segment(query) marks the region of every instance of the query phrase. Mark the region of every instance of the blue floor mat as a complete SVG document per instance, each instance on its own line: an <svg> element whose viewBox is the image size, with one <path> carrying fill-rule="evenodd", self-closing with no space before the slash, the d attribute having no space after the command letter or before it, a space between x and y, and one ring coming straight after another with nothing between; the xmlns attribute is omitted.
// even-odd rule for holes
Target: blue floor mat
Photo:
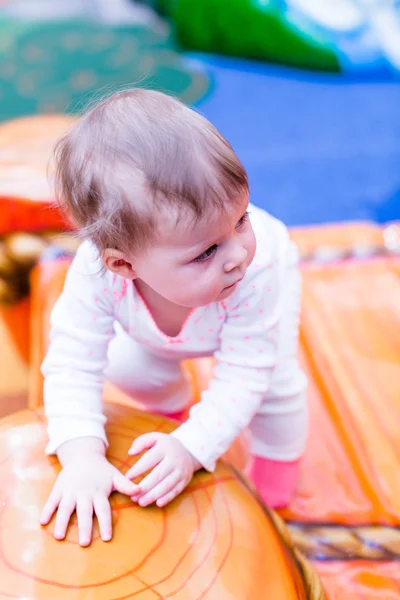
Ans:
<svg viewBox="0 0 400 600"><path fill-rule="evenodd" d="M195 55L194 59L205 65L214 78L214 88L206 98L198 105L198 109L216 125L232 144L248 170L251 186L252 201L272 213L289 225L298 225L336 221L372 219L381 222L400 218L400 82L356 80L343 76L333 76L301 72L244 61Z"/></svg>

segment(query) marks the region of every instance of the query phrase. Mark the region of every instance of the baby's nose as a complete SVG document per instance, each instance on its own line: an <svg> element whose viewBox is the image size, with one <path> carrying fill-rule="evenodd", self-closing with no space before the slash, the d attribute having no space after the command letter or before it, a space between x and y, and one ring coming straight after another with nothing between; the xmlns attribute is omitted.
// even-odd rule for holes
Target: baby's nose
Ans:
<svg viewBox="0 0 400 600"><path fill-rule="evenodd" d="M247 255L247 250L241 245L237 245L233 253L229 257L229 258L225 264L224 267L225 272L230 272L238 268L243 264L246 259Z"/></svg>

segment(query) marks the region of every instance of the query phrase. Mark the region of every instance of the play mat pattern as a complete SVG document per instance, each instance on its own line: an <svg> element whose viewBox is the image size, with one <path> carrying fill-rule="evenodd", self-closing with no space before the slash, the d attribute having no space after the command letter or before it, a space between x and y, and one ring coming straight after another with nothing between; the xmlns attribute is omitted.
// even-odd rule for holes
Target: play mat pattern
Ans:
<svg viewBox="0 0 400 600"><path fill-rule="evenodd" d="M26 23L19 21L0 19L0 121L27 114L79 111L93 97L132 85L154 88L177 96L184 102L192 104L201 99L208 90L209 78L205 71L192 69L174 47L168 28L161 29L135 26L106 27L100 24L85 22Z"/></svg>

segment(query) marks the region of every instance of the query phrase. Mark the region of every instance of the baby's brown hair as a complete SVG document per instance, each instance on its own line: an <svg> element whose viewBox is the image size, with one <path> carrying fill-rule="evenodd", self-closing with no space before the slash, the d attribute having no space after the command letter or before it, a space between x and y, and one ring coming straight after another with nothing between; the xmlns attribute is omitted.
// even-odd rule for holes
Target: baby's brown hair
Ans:
<svg viewBox="0 0 400 600"><path fill-rule="evenodd" d="M217 209L223 214L248 188L247 174L229 143L206 119L177 100L160 92L138 89L120 91L102 100L83 115L67 135L60 140L55 149L55 172L56 198L75 223L81 236L92 240L100 252L110 247L133 255L155 239L158 221L155 213L177 208L177 220L188 215L194 222L210 214L211 209Z"/></svg>

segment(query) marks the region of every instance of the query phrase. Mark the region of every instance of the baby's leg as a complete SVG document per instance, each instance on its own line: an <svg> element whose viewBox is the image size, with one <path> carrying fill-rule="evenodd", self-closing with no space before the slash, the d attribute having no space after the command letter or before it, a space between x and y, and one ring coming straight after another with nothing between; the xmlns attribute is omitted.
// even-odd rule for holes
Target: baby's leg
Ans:
<svg viewBox="0 0 400 600"><path fill-rule="evenodd" d="M178 360L159 356L145 345L139 343L133 339L117 324L115 337L110 344L109 351L109 363L106 373L107 379L136 401L144 409L154 413L164 414L178 419L191 400L191 390L189 382Z"/></svg>
<svg viewBox="0 0 400 600"><path fill-rule="evenodd" d="M264 502L271 507L279 507L287 505L293 497L297 481L299 461L304 451L308 429L308 414L306 398L306 378L298 363L298 332L301 294L301 278L294 258L287 272L284 293L284 309L278 332L278 343L277 364L270 382L270 387L261 407L249 426L252 436L252 452L253 458L250 476Z"/></svg>

